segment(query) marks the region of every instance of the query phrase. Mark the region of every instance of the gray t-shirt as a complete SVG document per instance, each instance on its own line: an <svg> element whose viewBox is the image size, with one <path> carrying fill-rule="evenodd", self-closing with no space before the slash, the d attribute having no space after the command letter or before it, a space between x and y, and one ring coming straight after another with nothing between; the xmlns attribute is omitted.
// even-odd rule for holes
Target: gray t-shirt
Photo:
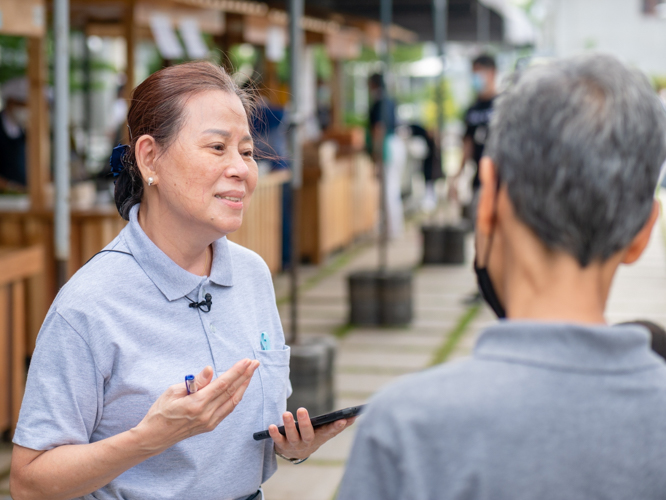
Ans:
<svg viewBox="0 0 666 500"><path fill-rule="evenodd" d="M664 500L666 491L666 364L650 350L648 331L640 327L624 326L612 327L526 322L503 322L482 333L471 359L455 362L403 378L374 397L360 426L338 498L372 500L546 500L621 499Z"/></svg>
<svg viewBox="0 0 666 500"><path fill-rule="evenodd" d="M61 445L96 442L137 426L155 400L171 385L183 383L185 375L197 373L210 364L218 376L242 358L258 359L261 363L239 405L213 432L190 437L127 471L85 499L224 500L244 498L252 493L277 470L272 440L254 442L252 434L280 421L291 389L289 381L289 349L285 344L269 271L260 256L223 238L214 243L211 277L196 276L179 267L151 242L137 222L138 206L133 207L129 224L107 248L132 254L105 252L95 257L64 286L49 311L38 337L13 443L36 450L48 450ZM206 293L212 294L212 306L209 313L190 307L186 297L201 302ZM261 332L268 334L270 349L262 351Z"/></svg>

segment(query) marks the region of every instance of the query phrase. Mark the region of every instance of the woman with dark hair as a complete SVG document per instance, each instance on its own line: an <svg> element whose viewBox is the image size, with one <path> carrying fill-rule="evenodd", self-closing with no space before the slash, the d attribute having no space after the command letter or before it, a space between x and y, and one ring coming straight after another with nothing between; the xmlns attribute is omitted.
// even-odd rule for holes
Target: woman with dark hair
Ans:
<svg viewBox="0 0 666 500"><path fill-rule="evenodd" d="M120 214L129 222L117 238L72 277L55 299L38 336L15 437L10 483L12 498L87 499L261 499L260 485L276 471L276 453L291 461L302 461L326 441L352 423L351 419L313 430L305 409L299 409L300 435L285 405L290 391L289 356L276 307L270 271L258 255L226 240L226 235L238 229L258 180L249 123L253 108L251 97L239 89L223 69L210 63L199 62L166 68L152 75L134 90L128 116L130 144L113 150L112 171L117 175L115 199ZM269 427L273 441L254 441L251 434ZM190 391L182 381L188 373L197 373ZM284 420L287 438L276 430L280 420Z"/></svg>

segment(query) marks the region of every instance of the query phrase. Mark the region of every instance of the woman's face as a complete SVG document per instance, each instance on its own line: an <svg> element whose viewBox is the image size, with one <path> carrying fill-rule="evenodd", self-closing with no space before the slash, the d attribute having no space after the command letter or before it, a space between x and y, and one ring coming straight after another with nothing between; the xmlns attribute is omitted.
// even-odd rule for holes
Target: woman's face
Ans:
<svg viewBox="0 0 666 500"><path fill-rule="evenodd" d="M241 226L242 218L257 184L258 174L257 166L253 156L253 144L245 111L238 96L219 90L197 94L188 98L184 106L185 120L182 128L171 145L155 158L155 172L157 176L155 186L144 188L149 191L154 189L160 198L159 204L162 209L167 208L171 214L191 228L218 237L237 230Z"/></svg>

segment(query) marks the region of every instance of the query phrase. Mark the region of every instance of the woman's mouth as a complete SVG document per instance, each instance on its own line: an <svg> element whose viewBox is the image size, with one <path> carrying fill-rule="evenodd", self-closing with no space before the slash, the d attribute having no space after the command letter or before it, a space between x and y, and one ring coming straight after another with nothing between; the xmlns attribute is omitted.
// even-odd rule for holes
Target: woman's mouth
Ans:
<svg viewBox="0 0 666 500"><path fill-rule="evenodd" d="M235 210L243 210L243 197L241 196L221 195L215 195L215 197L231 208Z"/></svg>

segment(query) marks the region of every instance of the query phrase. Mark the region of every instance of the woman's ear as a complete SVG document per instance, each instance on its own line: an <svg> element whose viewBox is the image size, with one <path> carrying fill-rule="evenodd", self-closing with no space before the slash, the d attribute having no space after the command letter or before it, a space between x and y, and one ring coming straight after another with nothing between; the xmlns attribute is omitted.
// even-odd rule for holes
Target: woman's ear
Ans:
<svg viewBox="0 0 666 500"><path fill-rule="evenodd" d="M155 139L149 135L143 135L137 139L135 146L135 157L137 165L143 179L147 184L149 176L153 178L153 183L156 183L157 179L155 160L157 156L157 145Z"/></svg>
<svg viewBox="0 0 666 500"><path fill-rule="evenodd" d="M496 201L495 198L498 194L496 189L497 183L497 179L496 166L490 157L483 157L480 162L479 169L479 176L481 184L477 209L476 230L487 237L493 229L495 213L494 215Z"/></svg>
<svg viewBox="0 0 666 500"><path fill-rule="evenodd" d="M640 257L647 246L650 239L651 233L655 223L659 217L660 207L657 200L653 200L653 205L652 210L648 219L637 235L636 235L627 248L624 256L621 263L630 264L636 261Z"/></svg>

